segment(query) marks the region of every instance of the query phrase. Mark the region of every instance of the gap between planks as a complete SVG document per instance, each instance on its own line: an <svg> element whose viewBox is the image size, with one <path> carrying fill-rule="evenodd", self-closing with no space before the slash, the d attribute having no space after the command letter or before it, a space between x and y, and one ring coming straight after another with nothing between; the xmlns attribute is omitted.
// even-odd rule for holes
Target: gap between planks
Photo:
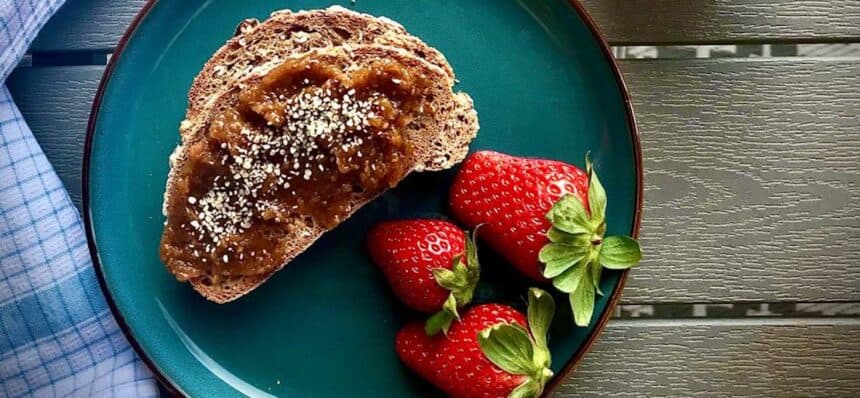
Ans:
<svg viewBox="0 0 860 398"><path fill-rule="evenodd" d="M713 47L713 45L699 44L681 46L662 45L656 46L613 46L612 50L618 60L643 62L664 60L725 59L737 61L784 60L807 60L814 57L799 55L775 55L753 56L741 54L703 56L698 56L694 53L668 56L644 57L627 56L628 49L640 47L647 47L654 50L659 55L678 48ZM109 62L114 53L112 49L103 51L53 51L29 53L25 54L17 66L18 68L33 67L86 66L90 65L103 66ZM860 62L860 55L815 56L814 59L822 61L849 61ZM734 45L741 46L741 43L728 43L729 46ZM763 45L775 45L779 43L766 43ZM826 44L824 43L810 43L814 44Z"/></svg>
<svg viewBox="0 0 860 398"><path fill-rule="evenodd" d="M850 318L733 318L729 319L709 318L654 319L611 319L609 325L621 327L623 326L638 327L667 327L676 328L688 326L734 326L747 327L770 326L819 326L823 325L834 326L841 326L860 327L860 317L854 317Z"/></svg>

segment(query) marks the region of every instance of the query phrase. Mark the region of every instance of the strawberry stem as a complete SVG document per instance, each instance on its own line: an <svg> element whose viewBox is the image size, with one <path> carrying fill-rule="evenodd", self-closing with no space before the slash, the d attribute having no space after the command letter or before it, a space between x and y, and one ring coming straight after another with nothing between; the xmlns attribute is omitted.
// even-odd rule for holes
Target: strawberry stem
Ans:
<svg viewBox="0 0 860 398"><path fill-rule="evenodd" d="M452 269L438 268L433 270L434 279L443 288L448 289L450 293L441 310L429 318L425 324L425 331L430 337L441 332L446 334L452 322L459 317L457 309L471 303L475 289L480 278L480 268L475 241L477 233L477 227L472 235L467 232L465 242L465 253L454 257Z"/></svg>
<svg viewBox="0 0 860 398"><path fill-rule="evenodd" d="M425 331L429 337L438 334L440 331L447 335L447 333L454 319L459 319L459 315L457 311L457 302L454 295L450 294L448 298L443 305L442 309L430 317L425 324Z"/></svg>

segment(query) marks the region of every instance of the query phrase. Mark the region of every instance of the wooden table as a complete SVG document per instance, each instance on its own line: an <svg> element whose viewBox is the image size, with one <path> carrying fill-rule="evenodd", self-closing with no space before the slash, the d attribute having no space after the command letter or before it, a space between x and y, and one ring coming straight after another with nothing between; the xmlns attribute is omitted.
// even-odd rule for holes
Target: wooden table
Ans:
<svg viewBox="0 0 860 398"><path fill-rule="evenodd" d="M633 272L619 308L597 345L556 395L669 396L860 396L860 163L860 57L794 57L620 60L641 126L646 188L642 242L648 256L641 268ZM80 200L82 144L91 103L108 54L144 0L69 0L32 46L32 66L18 68L8 83L25 117L77 204ZM860 0L586 0L587 7L613 45L844 43L860 41Z"/></svg>

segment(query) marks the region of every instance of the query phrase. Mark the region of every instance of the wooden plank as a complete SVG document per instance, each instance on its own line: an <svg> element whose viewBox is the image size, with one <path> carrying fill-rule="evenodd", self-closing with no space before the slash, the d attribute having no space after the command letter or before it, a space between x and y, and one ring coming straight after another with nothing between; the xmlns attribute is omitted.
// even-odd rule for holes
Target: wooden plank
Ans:
<svg viewBox="0 0 860 398"><path fill-rule="evenodd" d="M811 41L820 42L844 42L860 40L860 2L853 0L775 0L771 1L751 0L581 0L607 37L616 45L631 44L698 44L721 43L763 43Z"/></svg>
<svg viewBox="0 0 860 398"><path fill-rule="evenodd" d="M15 101L46 155L54 167L76 206L80 206L81 194L81 173L83 146L90 109L104 66L76 66L74 67L22 68L16 69L7 82Z"/></svg>
<svg viewBox="0 0 860 398"><path fill-rule="evenodd" d="M645 216L642 232L646 258L642 267L633 272L624 294L625 303L682 302L721 303L736 301L860 301L860 246L853 244L860 236L860 120L855 113L860 101L860 60L721 60L626 61L622 64L632 92L641 128L646 172ZM74 197L79 197L80 152L90 104L102 67L26 68L15 73L10 85L26 117Z"/></svg>
<svg viewBox="0 0 860 398"><path fill-rule="evenodd" d="M32 44L30 51L73 51L77 50L112 51L116 46L120 38L146 0L69 0L65 4L43 28Z"/></svg>
<svg viewBox="0 0 860 398"><path fill-rule="evenodd" d="M823 42L860 41L860 2L853 0L785 0L764 2L757 0L581 0L612 44L654 44L812 41ZM78 50L110 51L116 44L119 38L145 0L74 0L68 2L45 27L31 48L35 51Z"/></svg>
<svg viewBox="0 0 860 398"><path fill-rule="evenodd" d="M646 256L641 269L635 270L624 296L626 302L671 301L703 302L744 300L757 301L860 301L860 245L854 244L860 237L860 123L860 60L759 60L713 59L701 60L626 61L621 64L629 83L640 126L646 177L645 208L642 241Z"/></svg>
<svg viewBox="0 0 860 398"><path fill-rule="evenodd" d="M590 396L643 397L743 396L750 397L858 397L860 391L860 320L850 319L813 322L798 320L785 320L762 322L743 320L720 322L674 320L658 322L611 321L595 346L572 375L559 388L553 397L586 397Z"/></svg>

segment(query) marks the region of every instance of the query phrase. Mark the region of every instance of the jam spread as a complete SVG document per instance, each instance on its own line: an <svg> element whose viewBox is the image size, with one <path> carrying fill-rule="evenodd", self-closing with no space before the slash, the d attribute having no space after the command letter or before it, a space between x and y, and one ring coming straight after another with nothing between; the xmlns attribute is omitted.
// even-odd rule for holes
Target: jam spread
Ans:
<svg viewBox="0 0 860 398"><path fill-rule="evenodd" d="M285 62L251 85L242 87L233 106L215 111L203 136L187 144L185 161L178 165L167 205L167 218L161 244L161 257L180 281L206 275L214 284L221 276L249 276L269 273L285 262L290 242L307 236L311 227L329 229L337 225L363 201L393 186L408 173L414 163L412 146L403 133L413 114L432 112L423 100L430 82L394 61L380 59L363 68L346 70L311 56Z"/></svg>

